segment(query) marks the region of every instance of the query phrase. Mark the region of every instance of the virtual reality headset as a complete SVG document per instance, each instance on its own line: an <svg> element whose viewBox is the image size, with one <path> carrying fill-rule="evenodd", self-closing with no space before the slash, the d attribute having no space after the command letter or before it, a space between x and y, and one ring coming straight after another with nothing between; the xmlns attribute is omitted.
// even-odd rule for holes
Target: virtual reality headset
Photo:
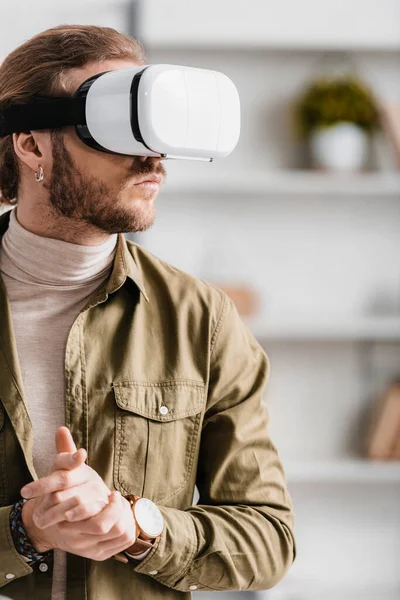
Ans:
<svg viewBox="0 0 400 600"><path fill-rule="evenodd" d="M201 160L211 161L230 154L238 142L240 131L240 104L238 92L233 82L224 74L216 71L190 67L165 64L156 64L100 73L88 79L78 88L73 97L36 97L27 104L11 106L0 112L0 137L18 132L74 126L79 137L85 144L100 151L117 154Z"/></svg>

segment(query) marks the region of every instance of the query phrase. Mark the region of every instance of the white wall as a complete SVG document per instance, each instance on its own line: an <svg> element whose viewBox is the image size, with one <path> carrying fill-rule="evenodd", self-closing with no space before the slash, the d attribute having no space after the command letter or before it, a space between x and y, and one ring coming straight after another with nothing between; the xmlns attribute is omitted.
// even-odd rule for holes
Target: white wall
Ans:
<svg viewBox="0 0 400 600"><path fill-rule="evenodd" d="M143 30L147 43L156 46L170 44L188 47L196 45L206 47L212 45L219 48L228 46L251 47L258 45L266 47L288 47L296 48L300 45L312 48L341 48L346 47L369 48L382 47L399 49L400 45L400 4L395 0L351 0L279 0L200 0L144 0L143 4Z"/></svg>
<svg viewBox="0 0 400 600"><path fill-rule="evenodd" d="M244 188L233 196L210 194L167 195L168 184L157 200L158 217L152 229L138 238L155 253L177 266L206 279L250 283L261 293L263 318L312 316L315 320L341 317L345 320L382 311L400 316L400 271L398 257L400 249L400 194L340 195L319 194L252 194ZM347 459L361 456L371 404L391 378L400 372L400 344L389 343L369 344L355 341L307 342L267 342L266 349L272 362L272 373L266 398L271 414L271 434L284 461L296 460ZM295 503L298 558L286 579L268 597L275 600L307 600L325 598L367 598L385 600L400 597L399 484L305 483L288 482ZM243 110L243 129L239 146L230 157L212 165L180 161L167 165L174 183L180 180L206 183L208 175L247 180L252 174L300 166L298 147L288 123L288 110L293 97L313 75L322 71L321 54L313 51L246 50L152 48L149 61L192 65L221 70L233 78L239 89ZM361 74L383 98L400 97L400 61L397 52L359 52L351 58Z"/></svg>
<svg viewBox="0 0 400 600"><path fill-rule="evenodd" d="M132 26L128 21L130 0L38 0L34 1L28 0L0 0L0 10L1 14L0 27L0 61L16 47L37 33L51 27L63 24L89 24L109 26L125 31Z"/></svg>

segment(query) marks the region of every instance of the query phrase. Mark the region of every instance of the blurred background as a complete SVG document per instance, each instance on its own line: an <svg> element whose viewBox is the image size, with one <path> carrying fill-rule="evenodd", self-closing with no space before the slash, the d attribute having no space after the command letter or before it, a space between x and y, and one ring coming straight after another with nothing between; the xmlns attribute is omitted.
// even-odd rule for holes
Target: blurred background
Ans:
<svg viewBox="0 0 400 600"><path fill-rule="evenodd" d="M166 161L168 180L157 201L158 216L152 229L131 238L178 267L223 288L234 299L244 320L268 353L273 368L265 400L271 416L270 431L284 465L295 509L298 556L286 578L273 590L254 593L223 593L221 598L254 598L270 600L400 600L400 89L400 0L167 0L35 0L0 0L0 59L34 33L65 22L108 25L135 36L144 44L150 63L169 63L221 70L236 83L242 102L242 136L236 149L229 157L211 164L192 161ZM194 593L195 598L218 598L221 594Z"/></svg>

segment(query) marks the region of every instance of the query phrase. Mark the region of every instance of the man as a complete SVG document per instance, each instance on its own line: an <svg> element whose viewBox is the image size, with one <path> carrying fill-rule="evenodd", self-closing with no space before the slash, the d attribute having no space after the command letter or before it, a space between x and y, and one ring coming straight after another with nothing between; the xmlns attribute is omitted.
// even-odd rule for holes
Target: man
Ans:
<svg viewBox="0 0 400 600"><path fill-rule="evenodd" d="M0 139L0 187L3 199L17 206L1 217L0 284L0 584L9 598L88 600L189 598L191 590L265 590L277 584L295 559L292 506L279 456L268 434L268 416L261 399L269 371L267 356L242 322L231 300L222 291L169 265L124 237L122 233L149 229L155 218L154 200L166 174L161 158L121 156L91 149L79 140L72 126L54 130L24 131ZM0 67L0 109L30 101L33 96L72 95L82 82L96 73L147 64L141 44L106 27L63 26L40 33L10 54ZM163 526L146 537L134 504L144 498ZM198 505L191 505L196 484L199 494Z"/></svg>

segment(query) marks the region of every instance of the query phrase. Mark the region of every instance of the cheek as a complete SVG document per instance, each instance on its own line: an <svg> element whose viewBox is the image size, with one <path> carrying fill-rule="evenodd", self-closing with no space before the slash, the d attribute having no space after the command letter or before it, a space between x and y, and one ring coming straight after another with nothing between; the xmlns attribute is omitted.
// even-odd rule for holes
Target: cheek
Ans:
<svg viewBox="0 0 400 600"><path fill-rule="evenodd" d="M97 153L101 156L91 156L90 159L82 160L80 169L84 176L88 177L98 183L102 183L112 190L119 190L121 187L126 176L126 170L124 170L119 166L110 161L108 156L100 152Z"/></svg>
<svg viewBox="0 0 400 600"><path fill-rule="evenodd" d="M93 149L83 143L74 132L70 132L65 139L65 145L75 164L82 174L87 176L92 177L109 185L117 184L125 175L131 161L124 158L122 159L113 155Z"/></svg>

